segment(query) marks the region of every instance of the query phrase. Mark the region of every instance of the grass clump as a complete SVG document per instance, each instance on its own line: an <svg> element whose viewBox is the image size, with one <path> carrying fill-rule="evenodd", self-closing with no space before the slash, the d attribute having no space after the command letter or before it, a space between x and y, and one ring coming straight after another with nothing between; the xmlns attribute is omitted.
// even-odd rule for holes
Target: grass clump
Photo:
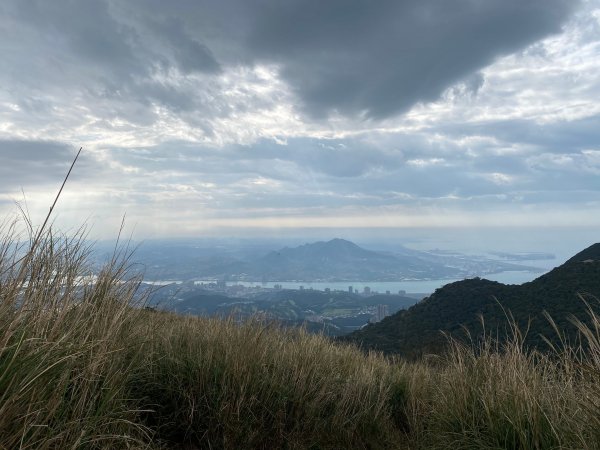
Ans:
<svg viewBox="0 0 600 450"><path fill-rule="evenodd" d="M82 231L72 238L60 236L50 230L23 240L16 222L3 226L0 244L0 448L100 448L137 445L147 437L146 429L135 420L138 413L126 399L126 373L133 360L124 359L123 347L140 312L127 305L133 298L140 279L127 277L126 264L115 259L92 281L85 262L90 250L84 244Z"/></svg>
<svg viewBox="0 0 600 450"><path fill-rule="evenodd" d="M239 324L234 321L191 317L179 317L169 314L155 314L147 324L147 332L162 336L146 348L140 373L136 375L136 397L145 399L145 406L154 411L146 417L162 438L174 442L188 442L213 448L369 448L373 446L395 448L401 441L399 430L391 412L390 393L402 383L402 375L380 356L365 356L354 348L337 346L324 337L311 335L301 330L290 330L257 320Z"/></svg>
<svg viewBox="0 0 600 450"><path fill-rule="evenodd" d="M598 328L599 318L590 310L591 318L596 327L595 331L578 322L588 338L585 348L566 345L550 354L524 350L523 337L515 327L512 340L500 343L488 336L475 345L451 340L450 350L445 356L434 358L433 362L421 368L422 378L412 378L409 389L413 407L411 412L412 440L419 448L494 449L600 449L600 352Z"/></svg>

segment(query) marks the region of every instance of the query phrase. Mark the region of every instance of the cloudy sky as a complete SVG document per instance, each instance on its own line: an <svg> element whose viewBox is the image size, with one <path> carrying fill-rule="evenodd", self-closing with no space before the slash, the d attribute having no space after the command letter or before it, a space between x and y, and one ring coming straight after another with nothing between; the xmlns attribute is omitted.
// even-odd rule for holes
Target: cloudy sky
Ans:
<svg viewBox="0 0 600 450"><path fill-rule="evenodd" d="M0 213L14 214L16 201L25 202L35 222L42 219L77 149L83 145L84 152L60 204L57 221L69 227L87 220L99 236L114 234L124 213L140 237L244 234L244 229L267 235L274 229L357 229L447 227L600 227L600 0L274 0L180 1L141 0L5 0L0 3Z"/></svg>

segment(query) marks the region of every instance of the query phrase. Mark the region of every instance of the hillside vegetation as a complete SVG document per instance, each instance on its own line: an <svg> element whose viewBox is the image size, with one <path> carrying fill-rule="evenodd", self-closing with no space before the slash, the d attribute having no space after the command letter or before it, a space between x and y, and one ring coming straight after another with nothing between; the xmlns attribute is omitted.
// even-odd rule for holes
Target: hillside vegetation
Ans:
<svg viewBox="0 0 600 450"><path fill-rule="evenodd" d="M245 297L230 297L210 290L194 289L179 294L180 285L165 286L151 295L150 303L158 308L182 314L225 317L233 315L237 317L248 317L260 314L276 319L282 324L303 324L308 328L321 331L333 337L346 334L364 325L373 315L367 308L373 309L379 304L387 304L391 313L409 307L418 302L416 298L393 294L363 296L345 291L325 292L311 289L299 290L288 289L282 290L266 289ZM309 320L315 316L319 316L319 323Z"/></svg>
<svg viewBox="0 0 600 450"><path fill-rule="evenodd" d="M427 354L443 352L449 343L443 332L457 339L465 339L467 330L473 339L480 339L487 331L502 341L512 337L512 330L508 325L512 317L520 329L527 332L523 343L528 347L546 351L566 340L577 346L579 330L572 322L572 316L591 326L587 309L592 308L597 314L600 295L600 244L595 244L576 255L560 266L532 281L521 285L507 285L479 278L463 280L446 285L427 298L408 309L397 313L376 324L370 325L348 336L346 340L357 343L366 349L373 349L392 354L399 354L406 358L417 358Z"/></svg>
<svg viewBox="0 0 600 450"><path fill-rule="evenodd" d="M355 448L597 448L600 444L600 344L597 329L583 328L588 350L563 348L551 355L523 351L518 331L510 342L498 347L490 338L475 348L455 342L444 357L413 363L387 359L377 354L365 355L355 347L332 342L326 338L256 320L240 323L157 312L143 308L143 298L137 298L140 277L132 272L127 250L118 251L97 277L91 277L86 263L89 249L84 246L81 233L71 239L51 231L23 236L11 225L4 226L0 254L0 449L178 448L301 448L324 449Z"/></svg>

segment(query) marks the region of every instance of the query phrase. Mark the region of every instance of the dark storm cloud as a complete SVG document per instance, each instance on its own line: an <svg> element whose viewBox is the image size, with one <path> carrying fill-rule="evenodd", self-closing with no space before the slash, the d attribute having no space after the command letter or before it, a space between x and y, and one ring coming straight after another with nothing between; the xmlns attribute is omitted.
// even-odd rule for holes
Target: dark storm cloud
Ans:
<svg viewBox="0 0 600 450"><path fill-rule="evenodd" d="M497 56L515 51L550 33L557 32L578 3L570 0L494 1L454 0L374 1L344 1L297 0L288 2L272 1L261 2L254 17L248 47L259 57L283 64L283 73L313 114L325 113L333 109L350 114L365 111L371 116L382 117L407 109L416 102L435 100L444 89L489 63Z"/></svg>
<svg viewBox="0 0 600 450"><path fill-rule="evenodd" d="M20 0L7 3L4 20L12 20L11 29L17 31L25 25L38 34L37 39L29 36L24 40L20 58L31 58L25 63L21 62L20 72L39 71L31 76L45 84L65 82L84 86L92 97L147 104L154 101L176 111L194 111L207 114L229 114L231 110L217 106L212 109L193 88L175 85L167 86L154 75L161 71L167 74L173 67L183 74L214 75L236 65L251 67L258 63L275 64L298 97L304 110L317 117L333 112L382 118L404 111L416 103L434 100L449 86L464 78L475 92L481 84L481 78L472 75L500 55L518 50L551 33L557 32L579 2L571 0L445 0L358 0L350 2L343 0L271 0L215 2L190 0L173 2L154 1L68 0ZM30 53L41 53L41 49L43 62L32 57ZM213 100L220 92L211 92L205 96ZM49 80L42 80L45 69ZM78 70L85 79L77 78Z"/></svg>

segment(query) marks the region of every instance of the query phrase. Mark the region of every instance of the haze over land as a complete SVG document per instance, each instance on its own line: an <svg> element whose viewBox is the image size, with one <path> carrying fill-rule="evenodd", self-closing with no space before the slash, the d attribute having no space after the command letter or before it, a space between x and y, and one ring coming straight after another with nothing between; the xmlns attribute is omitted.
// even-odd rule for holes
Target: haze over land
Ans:
<svg viewBox="0 0 600 450"><path fill-rule="evenodd" d="M525 271L542 272L537 263L556 259L552 253L510 254L506 253L478 256L438 250L423 252L400 246L393 250L375 251L363 248L350 241L339 239L333 239L326 242L321 241L290 247L277 248L275 243L248 241L244 243L217 243L209 241L177 240L149 241L141 244L134 256L135 260L143 265L146 278L150 280L172 280L187 281L202 280L283 282L290 281L313 282L374 281L378 282L448 279L478 276L508 271Z"/></svg>
<svg viewBox="0 0 600 450"><path fill-rule="evenodd" d="M393 242L421 250L476 247L478 251L548 251L565 257L596 241L591 230L599 228L600 120L600 1L557 0L468 2L461 1L307 2L181 2L177 3L99 0L89 2L8 0L0 6L0 213L12 213L23 188L34 224L40 221L75 149L83 144L85 151L62 200L57 225L69 230L88 218L94 237L113 238L124 213L136 238L207 237L279 237L311 242L339 237L362 243ZM424 239L437 239L448 245L425 246Z"/></svg>

